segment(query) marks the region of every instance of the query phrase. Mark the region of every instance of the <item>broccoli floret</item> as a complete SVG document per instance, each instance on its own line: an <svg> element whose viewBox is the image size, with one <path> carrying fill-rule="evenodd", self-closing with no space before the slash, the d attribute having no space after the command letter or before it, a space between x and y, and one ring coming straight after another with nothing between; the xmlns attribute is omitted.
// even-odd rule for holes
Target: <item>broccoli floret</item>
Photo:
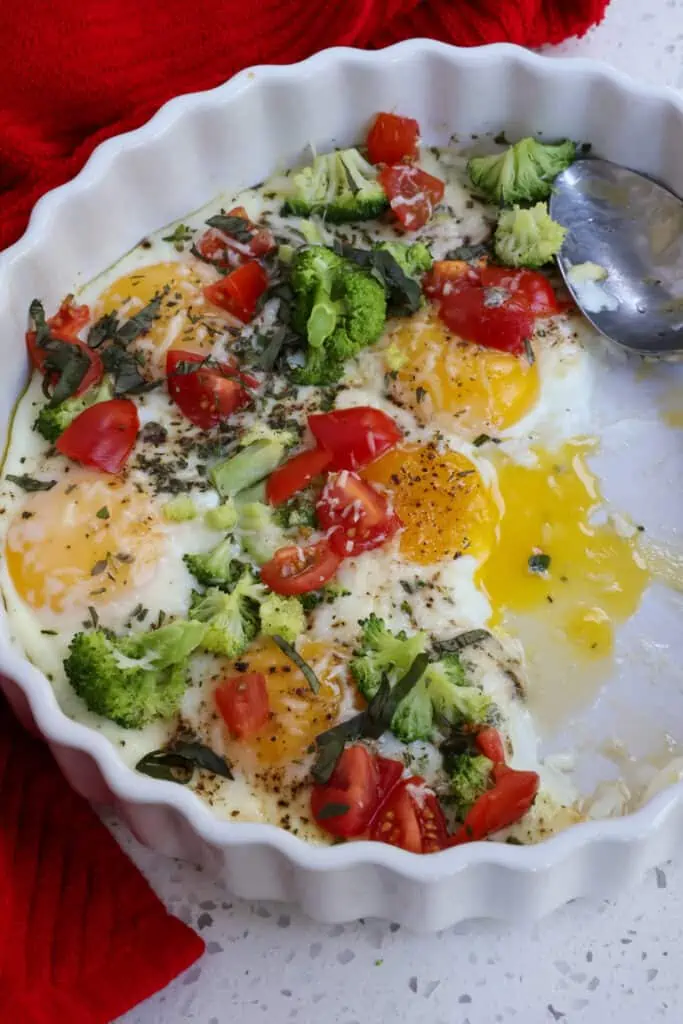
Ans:
<svg viewBox="0 0 683 1024"><path fill-rule="evenodd" d="M188 658L203 640L205 629L200 622L178 620L154 631L117 638L100 629L78 633L73 637L64 667L71 685L90 710L107 718L126 728L140 728L155 719L169 717L176 713L186 686Z"/></svg>
<svg viewBox="0 0 683 1024"><path fill-rule="evenodd" d="M426 243L407 244L399 242L384 242L375 247L381 251L388 251L407 276L416 277L431 270L433 263L432 255Z"/></svg>
<svg viewBox="0 0 683 1024"><path fill-rule="evenodd" d="M177 495L163 506L163 515L166 520L172 522L180 522L189 521L195 519L197 515L197 508L193 500L188 495Z"/></svg>
<svg viewBox="0 0 683 1024"><path fill-rule="evenodd" d="M397 738L405 742L412 742L418 740L428 740L432 737L434 715L431 698L423 677L399 704L391 720L391 730Z"/></svg>
<svg viewBox="0 0 683 1024"><path fill-rule="evenodd" d="M494 239L496 257L505 265L516 267L539 267L552 260L561 248L566 234L566 229L550 217L547 203L539 202L533 207L524 209L516 206L509 210L504 210L500 213Z"/></svg>
<svg viewBox="0 0 683 1024"><path fill-rule="evenodd" d="M282 193L287 196L281 214L306 217L317 214L322 216L331 223L345 223L377 218L388 206L388 199L377 179L377 169L366 160L355 147L317 156L312 164L289 176Z"/></svg>
<svg viewBox="0 0 683 1024"><path fill-rule="evenodd" d="M300 601L295 597L285 597L271 592L263 601L260 606L260 619L262 632L268 636L279 635L292 644L306 629L306 617Z"/></svg>
<svg viewBox="0 0 683 1024"><path fill-rule="evenodd" d="M480 723L486 720L491 704L491 698L478 687L467 685L464 672L457 654L449 654L428 666L423 679L435 711L450 724L463 718L468 722Z"/></svg>
<svg viewBox="0 0 683 1024"><path fill-rule="evenodd" d="M256 636L259 630L259 604L265 593L265 587L257 582L251 572L247 569L229 594L217 588L210 588L203 594L193 592L189 617L206 624L206 630L201 646L207 651L233 658L241 654Z"/></svg>
<svg viewBox="0 0 683 1024"><path fill-rule="evenodd" d="M323 603L332 604L337 598L350 595L350 591L345 588L336 581L332 581L320 589L300 595L299 599L305 612L310 612Z"/></svg>
<svg viewBox="0 0 683 1024"><path fill-rule="evenodd" d="M327 384L337 381L343 372L344 362L379 339L386 321L386 294L382 285L369 273L325 247L316 246L298 249L292 264L291 284L294 292L292 326L308 343L306 366L296 372L298 383Z"/></svg>
<svg viewBox="0 0 683 1024"><path fill-rule="evenodd" d="M389 674L391 683L397 681L408 669L417 655L423 652L427 646L427 639L424 633L418 633L409 638L404 631L394 634L388 630L382 620L372 612L369 617L361 622L362 628L361 646L350 663L351 671L363 696L369 701L374 697L380 686L384 673Z"/></svg>
<svg viewBox="0 0 683 1024"><path fill-rule="evenodd" d="M558 144L546 145L529 136L512 145L504 153L470 158L467 167L469 177L475 187L492 202L507 204L520 203L531 203L547 199L551 192L554 179L574 161L576 153L575 143L567 140Z"/></svg>
<svg viewBox="0 0 683 1024"><path fill-rule="evenodd" d="M216 507L209 509L205 512L204 519L205 524L211 529L222 531L226 531L231 529L237 524L237 509L234 500L229 498Z"/></svg>
<svg viewBox="0 0 683 1024"><path fill-rule="evenodd" d="M261 565L270 560L278 549L287 545L288 541L282 529L276 522L274 511L270 506L260 502L238 504L238 524L239 536L242 546L246 552L257 564Z"/></svg>
<svg viewBox="0 0 683 1024"><path fill-rule="evenodd" d="M113 392L110 381L106 378L101 384L91 387L82 395L67 399L53 407L49 403L42 407L34 424L34 428L47 440L54 443L58 438L81 412L93 405L112 398Z"/></svg>
<svg viewBox="0 0 683 1024"><path fill-rule="evenodd" d="M275 523L285 529L291 529L301 527L309 527L314 528L317 524L315 503L312 497L300 494L273 509L273 516Z"/></svg>
<svg viewBox="0 0 683 1024"><path fill-rule="evenodd" d="M457 818L462 822L476 799L485 792L489 785L493 762L486 757L477 754L463 753L454 760L450 783L451 798L449 802L453 807Z"/></svg>
<svg viewBox="0 0 683 1024"><path fill-rule="evenodd" d="M227 459L215 464L210 471L211 481L222 498L232 497L262 480L272 472L284 457L286 447L281 438L255 440Z"/></svg>
<svg viewBox="0 0 683 1024"><path fill-rule="evenodd" d="M201 585L226 590L231 589L241 576L245 567L243 563L236 558L238 549L231 537L227 537L210 551L196 554L184 554L183 559L188 569Z"/></svg>

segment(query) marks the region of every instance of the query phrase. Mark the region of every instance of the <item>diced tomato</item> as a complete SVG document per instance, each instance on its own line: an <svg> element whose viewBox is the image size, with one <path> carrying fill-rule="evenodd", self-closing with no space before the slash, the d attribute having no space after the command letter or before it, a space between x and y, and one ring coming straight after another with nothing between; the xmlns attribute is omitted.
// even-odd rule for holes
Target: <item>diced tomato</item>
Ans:
<svg viewBox="0 0 683 1024"><path fill-rule="evenodd" d="M375 755L375 762L378 778L378 787L379 805L380 807L400 780L403 774L404 767L403 763L396 760L378 755Z"/></svg>
<svg viewBox="0 0 683 1024"><path fill-rule="evenodd" d="M375 760L362 745L352 745L344 749L327 784L314 785L311 794L311 809L313 816L322 829L335 836L348 837L361 835L367 828L378 807L379 797L379 780Z"/></svg>
<svg viewBox="0 0 683 1024"><path fill-rule="evenodd" d="M64 338L75 338L80 330L87 324L90 318L90 310L86 304L76 305L69 299L65 299L61 304L57 313L48 319L47 323L52 332Z"/></svg>
<svg viewBox="0 0 683 1024"><path fill-rule="evenodd" d="M332 457L330 453L320 448L314 448L302 452L294 456L271 473L266 484L266 494L269 504L278 505L285 502L293 495L303 489L316 477L329 467Z"/></svg>
<svg viewBox="0 0 683 1024"><path fill-rule="evenodd" d="M265 270L258 261L252 260L245 263L217 282L204 287L203 294L208 301L229 313L244 323L250 322L254 317L258 301L268 285L268 278Z"/></svg>
<svg viewBox="0 0 683 1024"><path fill-rule="evenodd" d="M400 164L395 166L387 166L379 172L378 179L388 197L392 211L406 231L414 231L425 225L431 217L435 206L442 200L445 190L444 182L415 166Z"/></svg>
<svg viewBox="0 0 683 1024"><path fill-rule="evenodd" d="M415 853L433 853L445 848L448 839L446 821L436 796L426 785L422 778L416 776L403 780L393 789L377 813L371 826L370 839L390 844Z"/></svg>
<svg viewBox="0 0 683 1024"><path fill-rule="evenodd" d="M247 388L255 389L260 386L259 380L251 374L242 370L238 361L234 355L227 355L217 362L217 367L225 376L238 378ZM166 366L167 376L173 375L180 363L194 363L198 364L206 362L206 357L196 352L190 352L179 349L169 349L167 353Z"/></svg>
<svg viewBox="0 0 683 1024"><path fill-rule="evenodd" d="M325 539L304 547L290 546L279 549L271 560L261 567L261 578L270 589L282 595L296 595L318 589L334 576L342 560Z"/></svg>
<svg viewBox="0 0 683 1024"><path fill-rule="evenodd" d="M387 497L348 469L335 474L330 474L316 505L316 511L321 527L327 531L331 547L342 557L349 557L379 547L395 534L402 524L399 518L390 508Z"/></svg>
<svg viewBox="0 0 683 1024"><path fill-rule="evenodd" d="M337 470L363 468L392 448L400 441L402 435L394 420L383 411L366 406L310 415L308 419L308 424L319 446L332 454L331 468Z"/></svg>
<svg viewBox="0 0 683 1024"><path fill-rule="evenodd" d="M495 728L487 725L478 731L475 738L475 744L480 754L488 758L496 764L504 763L506 759L504 744L500 732Z"/></svg>
<svg viewBox="0 0 683 1024"><path fill-rule="evenodd" d="M56 441L56 449L69 458L84 464L112 474L120 472L134 446L139 428L139 419L135 403L127 399L113 399L90 406L77 416Z"/></svg>
<svg viewBox="0 0 683 1024"><path fill-rule="evenodd" d="M201 429L208 430L226 419L234 412L248 403L250 398L242 384L230 371L234 371L233 365L205 366L203 357L199 354L170 349L167 354L166 366L168 391L187 419ZM181 363L197 364L200 368L187 372L178 372Z"/></svg>
<svg viewBox="0 0 683 1024"><path fill-rule="evenodd" d="M459 261L441 261L436 263L423 285L426 294L440 301L440 317L452 331L464 339L474 343L519 355L525 351L525 342L533 334L535 318L550 316L560 311L551 283L540 273L528 270L513 270L485 265L474 267Z"/></svg>
<svg viewBox="0 0 683 1024"><path fill-rule="evenodd" d="M267 722L270 715L269 700L265 676L259 672L242 674L223 680L215 690L215 699L219 710L230 732L237 738L249 737L260 730Z"/></svg>
<svg viewBox="0 0 683 1024"><path fill-rule="evenodd" d="M532 806L538 792L540 780L536 772L514 770L503 764L496 764L493 769L492 775L494 786L477 799L468 813L462 825L449 841L450 846L484 839L488 836L519 821Z"/></svg>
<svg viewBox="0 0 683 1024"><path fill-rule="evenodd" d="M237 207L227 212L227 216L241 219L244 223L244 230L250 233L249 241L241 240L215 228L210 228L195 242L195 247L200 256L220 268L236 267L253 258L260 258L275 249L275 239L268 229L260 228L251 222L244 207Z"/></svg>
<svg viewBox="0 0 683 1024"><path fill-rule="evenodd" d="M417 158L420 129L418 122L413 119L383 112L378 114L368 134L367 141L368 156L372 163L398 164L405 160L411 160Z"/></svg>

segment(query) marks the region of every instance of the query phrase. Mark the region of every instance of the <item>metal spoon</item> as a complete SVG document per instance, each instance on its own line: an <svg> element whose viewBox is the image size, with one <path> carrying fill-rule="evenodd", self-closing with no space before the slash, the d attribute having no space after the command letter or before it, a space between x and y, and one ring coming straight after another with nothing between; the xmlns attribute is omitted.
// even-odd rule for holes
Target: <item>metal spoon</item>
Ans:
<svg viewBox="0 0 683 1024"><path fill-rule="evenodd" d="M683 354L683 202L667 189L640 174L604 160L588 158L577 161L555 179L550 205L550 216L568 229L558 262L567 286L580 309L597 330L622 347L637 353L662 357ZM572 267L587 262L597 264L607 272L603 280L586 285L579 282Z"/></svg>

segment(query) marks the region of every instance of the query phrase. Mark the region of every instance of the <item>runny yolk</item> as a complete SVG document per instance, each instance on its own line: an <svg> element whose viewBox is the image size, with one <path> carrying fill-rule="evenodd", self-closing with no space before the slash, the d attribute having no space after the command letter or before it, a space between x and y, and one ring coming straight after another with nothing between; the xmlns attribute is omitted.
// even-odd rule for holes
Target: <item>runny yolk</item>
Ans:
<svg viewBox="0 0 683 1024"><path fill-rule="evenodd" d="M459 339L449 331L433 312L424 312L402 322L389 333L388 341L405 361L398 370L392 388L394 395L424 422L437 420L473 433L496 432L511 426L527 414L537 401L540 388L538 368L524 357L475 345Z"/></svg>
<svg viewBox="0 0 683 1024"><path fill-rule="evenodd" d="M203 297L202 288L207 282L200 268L185 262L164 262L139 268L117 279L100 294L94 308L95 318L114 312L122 320L132 317L163 292L158 316L147 331L133 345L148 356L150 370L162 373L165 365L165 354L170 347L207 355L211 352L216 331L225 324L224 318L217 317L215 308L210 306ZM216 276L212 273L208 281Z"/></svg>
<svg viewBox="0 0 683 1024"><path fill-rule="evenodd" d="M236 759L245 754L255 755L256 760L264 767L274 767L284 765L304 756L317 735L331 727L336 720L340 704L345 671L342 659L327 645L310 639L300 645L299 653L315 672L320 682L318 694L313 692L302 673L271 639L264 638L238 659L243 672L260 672L265 676L271 716L267 724L253 737L230 741L230 755Z"/></svg>
<svg viewBox="0 0 683 1024"><path fill-rule="evenodd" d="M400 551L408 558L420 564L429 564L467 554L479 558L488 553L492 541L497 512L479 473L471 461L461 454L448 450L440 451L434 443L425 446L411 445L394 449L363 470L363 475L367 480L384 485L391 494L394 507L405 527L400 539Z"/></svg>
<svg viewBox="0 0 683 1024"><path fill-rule="evenodd" d="M498 468L498 484L503 509L493 550L479 571L477 581L484 588L493 608L493 623L504 622L508 613L538 613L550 627L558 627L576 652L592 659L612 653L615 625L634 614L650 577L633 538L621 535L611 521L596 522L595 514L603 504L596 479L585 462L589 444L572 440L555 453L537 453L538 461L531 467L505 462ZM550 559L545 572L539 555Z"/></svg>
<svg viewBox="0 0 683 1024"><path fill-rule="evenodd" d="M11 524L6 541L6 554L8 569L16 590L31 607L59 613L69 606L81 613L90 605L101 606L150 579L157 561L163 552L164 536L162 527L149 499L127 484L84 470L75 470L50 490L29 494Z"/></svg>

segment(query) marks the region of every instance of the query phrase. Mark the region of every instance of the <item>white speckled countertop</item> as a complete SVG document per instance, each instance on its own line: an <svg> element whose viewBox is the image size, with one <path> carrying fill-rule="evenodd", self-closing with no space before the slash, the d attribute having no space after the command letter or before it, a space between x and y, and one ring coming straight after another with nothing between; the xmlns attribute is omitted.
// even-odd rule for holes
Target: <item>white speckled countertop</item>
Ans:
<svg viewBox="0 0 683 1024"><path fill-rule="evenodd" d="M169 861L141 847L115 824L116 835L172 911L199 930L208 944L205 957L166 990L120 1020L120 1024L254 1024L258 1022L312 1024L369 1024L391 1020L398 1024L504 1024L518 1020L524 1024L653 1024L657 1020L683 1021L679 958L683 949L683 867L662 866L616 904L573 903L533 928L508 929L488 923L470 923L432 937L416 937L389 923L370 921L344 926L319 926L280 904L242 904L194 867ZM584 39L550 49L551 54L598 58L655 84L683 88L683 0L612 0L606 21Z"/></svg>

